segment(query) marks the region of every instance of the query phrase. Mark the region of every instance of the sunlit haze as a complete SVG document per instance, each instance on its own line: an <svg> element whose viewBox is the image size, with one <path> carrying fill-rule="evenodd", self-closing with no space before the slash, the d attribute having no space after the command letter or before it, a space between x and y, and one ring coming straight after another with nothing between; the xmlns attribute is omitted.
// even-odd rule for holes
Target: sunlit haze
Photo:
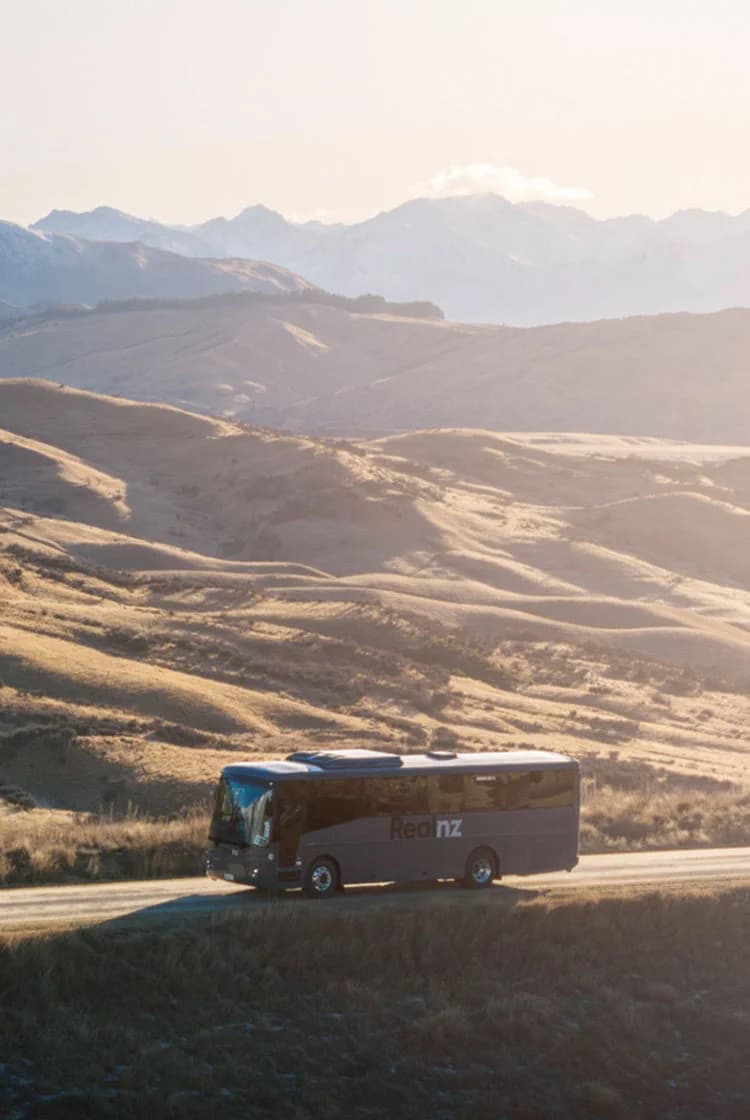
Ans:
<svg viewBox="0 0 750 1120"><path fill-rule="evenodd" d="M750 704L750 2L739 0L0 0L0 1116L220 1120L402 1120L521 1117L531 1120L736 1120L749 1114Z"/></svg>
<svg viewBox="0 0 750 1120"><path fill-rule="evenodd" d="M29 0L21 6L6 1L0 52L0 151L0 217L29 223L53 207L85 210L104 203L167 221L192 222L262 201L292 217L353 221L416 195L497 191L512 199L536 198L573 202L599 217L637 211L659 216L687 206L738 211L750 205L750 147L745 143L750 110L747 7L742 1L632 0L627 5L585 0L403 0L375 3L356 0L154 0L117 4L95 0Z"/></svg>

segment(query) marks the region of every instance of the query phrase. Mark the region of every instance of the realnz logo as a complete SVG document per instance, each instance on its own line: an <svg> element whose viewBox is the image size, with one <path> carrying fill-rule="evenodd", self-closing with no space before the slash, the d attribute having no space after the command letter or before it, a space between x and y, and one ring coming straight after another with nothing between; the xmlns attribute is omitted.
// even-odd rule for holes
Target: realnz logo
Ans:
<svg viewBox="0 0 750 1120"><path fill-rule="evenodd" d="M391 823L390 838L399 840L419 838L463 838L462 830L463 818L439 819L424 819L418 822L405 820L400 817L391 817Z"/></svg>

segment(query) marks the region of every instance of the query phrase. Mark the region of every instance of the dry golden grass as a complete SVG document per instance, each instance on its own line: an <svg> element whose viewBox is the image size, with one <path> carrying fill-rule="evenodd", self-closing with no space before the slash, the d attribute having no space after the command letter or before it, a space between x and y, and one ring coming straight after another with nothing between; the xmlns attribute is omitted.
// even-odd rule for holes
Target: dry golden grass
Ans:
<svg viewBox="0 0 750 1120"><path fill-rule="evenodd" d="M736 448L702 448L614 437L545 439L468 430L432 431L357 443L280 434L157 406L137 405L30 381L0 381L0 408L11 454L32 457L0 500L10 508L6 527L9 539L132 570L187 569L253 587L272 586L291 598L374 601L500 637L521 623L535 636L576 642L595 640L652 657L718 670L728 676L750 676L750 589L741 560L748 534L749 460Z"/></svg>
<svg viewBox="0 0 750 1120"><path fill-rule="evenodd" d="M287 1120L373 1118L492 1120L505 1116L530 1120L652 1120L745 1119L750 1090L747 945L750 928L748 892L729 891L524 902L510 891L505 906L487 898L435 908L423 898L410 909L322 907L288 900L256 912L156 933L118 932L118 927L33 937L7 936L0 945L0 1046L4 1064L0 1090L0 1112L22 1116L149 1118L279 1117Z"/></svg>
<svg viewBox="0 0 750 1120"><path fill-rule="evenodd" d="M73 562L18 555L0 562L12 592L6 616L21 636L3 661L5 684L0 686L0 801L28 800L79 812L79 817L36 810L0 818L0 882L12 883L199 873L206 822L180 817L186 805L204 804L223 765L237 758L284 755L293 746L380 745L397 750L421 750L447 726L464 750L535 746L566 750L582 759L585 781L582 851L748 843L750 824L743 767L750 706L741 694L717 690L699 674L617 652L520 637L495 643L377 605L309 601L294 603L187 575L146 577L93 571ZM233 733L205 727L208 708L239 721ZM53 678L59 683L58 699L38 691ZM144 695L154 702L153 712L144 711Z"/></svg>
<svg viewBox="0 0 750 1120"><path fill-rule="evenodd" d="M694 847L746 846L750 840L750 791L739 789L732 791L709 791L684 788L677 790L667 788L631 790L589 786L585 793L581 832L581 851L586 852L624 851Z"/></svg>
<svg viewBox="0 0 750 1120"><path fill-rule="evenodd" d="M0 886L110 879L145 879L202 874L202 856L206 846L207 818L204 812L185 813L176 819L141 819L134 815L121 819L103 819L90 814L38 811L0 813Z"/></svg>

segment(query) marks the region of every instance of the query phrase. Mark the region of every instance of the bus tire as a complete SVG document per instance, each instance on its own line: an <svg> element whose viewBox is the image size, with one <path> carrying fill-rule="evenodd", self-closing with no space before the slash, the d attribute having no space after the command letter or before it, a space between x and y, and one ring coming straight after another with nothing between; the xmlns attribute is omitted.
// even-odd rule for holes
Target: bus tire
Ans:
<svg viewBox="0 0 750 1120"><path fill-rule="evenodd" d="M303 891L310 898L327 898L335 895L340 886L340 874L337 864L331 859L327 857L319 857L312 862L307 869L303 883Z"/></svg>
<svg viewBox="0 0 750 1120"><path fill-rule="evenodd" d="M463 883L466 888L476 890L488 888L498 876L498 863L496 855L490 848L480 847L472 851L467 859Z"/></svg>

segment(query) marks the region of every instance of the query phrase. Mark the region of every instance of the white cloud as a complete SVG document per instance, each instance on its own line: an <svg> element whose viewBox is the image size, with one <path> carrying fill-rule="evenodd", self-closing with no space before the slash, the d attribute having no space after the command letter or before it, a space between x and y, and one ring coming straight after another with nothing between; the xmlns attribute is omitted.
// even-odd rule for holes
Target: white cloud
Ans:
<svg viewBox="0 0 750 1120"><path fill-rule="evenodd" d="M491 193L500 195L512 202L533 201L544 201L554 203L565 203L585 201L595 197L589 189L574 187L563 187L544 177L527 177L516 168L488 163L479 163L461 166L453 166L436 174L416 187L416 191L420 196L443 197Z"/></svg>

